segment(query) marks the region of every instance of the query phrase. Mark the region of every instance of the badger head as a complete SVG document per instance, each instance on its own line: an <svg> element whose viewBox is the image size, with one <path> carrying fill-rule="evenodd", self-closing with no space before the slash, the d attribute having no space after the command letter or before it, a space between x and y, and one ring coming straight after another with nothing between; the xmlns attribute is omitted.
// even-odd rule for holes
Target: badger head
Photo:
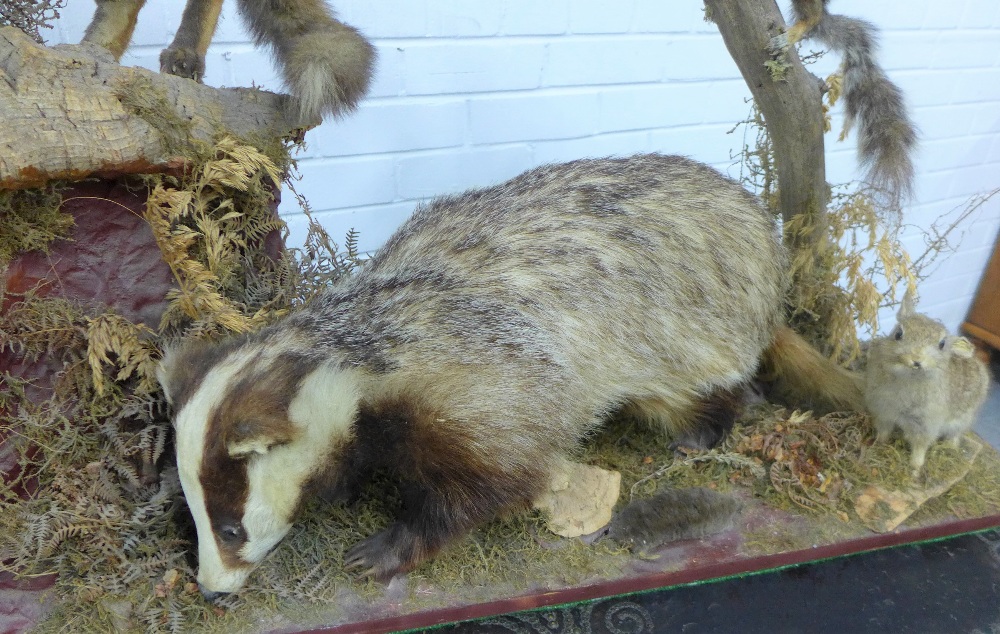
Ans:
<svg viewBox="0 0 1000 634"><path fill-rule="evenodd" d="M252 570L288 533L309 481L320 472L328 471L337 451L350 439L358 400L357 375L310 352L297 351L279 341L253 341L244 339L212 344L196 342L181 350L167 353L159 369L159 378L174 412L176 456L181 484L197 530L199 567L196 581L208 600L241 589Z"/></svg>

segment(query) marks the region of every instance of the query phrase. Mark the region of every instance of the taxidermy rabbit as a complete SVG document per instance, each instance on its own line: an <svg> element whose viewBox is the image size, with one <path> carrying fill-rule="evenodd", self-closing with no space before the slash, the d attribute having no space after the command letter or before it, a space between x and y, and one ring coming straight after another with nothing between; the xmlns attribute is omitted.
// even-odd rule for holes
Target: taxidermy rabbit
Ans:
<svg viewBox="0 0 1000 634"><path fill-rule="evenodd" d="M972 427L979 409L985 400L988 391L989 373L985 363L975 357L973 345L963 337L949 335L942 323L915 312L913 297L907 291L898 314L898 323L888 336L874 340L869 353L865 382L865 404L873 418L879 440L884 442L897 427L911 448L911 466L913 475L917 476L923 466L928 448L938 440L947 439L957 446L960 435Z"/></svg>

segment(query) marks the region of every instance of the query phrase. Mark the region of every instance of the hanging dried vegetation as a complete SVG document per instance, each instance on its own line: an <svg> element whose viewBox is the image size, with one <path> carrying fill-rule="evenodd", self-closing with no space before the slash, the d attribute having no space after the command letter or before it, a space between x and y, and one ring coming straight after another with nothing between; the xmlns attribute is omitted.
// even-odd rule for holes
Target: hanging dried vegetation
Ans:
<svg viewBox="0 0 1000 634"><path fill-rule="evenodd" d="M46 623L56 629L69 622L88 632L109 629L183 631L211 611L191 588L190 527L174 513L182 505L178 480L169 453L169 423L154 372L164 342L180 337L206 337L250 330L276 318L361 263L350 234L345 254L314 224L306 248L286 250L276 259L265 250L268 236L285 228L272 209L273 190L290 164L286 153L270 157L253 147L224 136L212 148L201 148L182 176L148 176L144 181L149 193L145 216L176 282L158 329L131 322L118 314L34 291L8 296L0 318L0 349L28 363L44 360L58 367L51 390L41 391L15 376L4 375L0 389L0 437L17 455L17 465L0 488L0 569L26 576L58 573L56 611ZM57 191L4 192L1 200L4 219L25 225L3 245L4 266L16 252L44 248L53 238L65 236L73 218L60 212Z"/></svg>
<svg viewBox="0 0 1000 634"><path fill-rule="evenodd" d="M901 242L903 229L914 228L901 223L900 209L886 206L879 201L890 199L881 192L852 183L834 186L826 212L822 217L828 239L818 252L802 250L791 252L788 304L790 320L794 328L831 357L849 365L861 361L863 345L858 332L871 336L878 332L878 313L881 308L896 305L907 288L916 288L917 283L928 276L939 259L956 250L962 227L971 222L986 202L999 193L999 189L977 196L941 218L924 234L926 250L914 259ZM762 115L754 104L749 117L732 129L744 128L744 147L734 158L740 163L741 183L759 195L780 220L777 204L777 183L773 149ZM802 238L816 232L809 215L803 213L784 223L783 230L789 244L803 244ZM841 77L835 74L826 80L827 90L824 106L826 129L830 130L830 111L840 96ZM812 54L802 60L808 63L819 56Z"/></svg>
<svg viewBox="0 0 1000 634"><path fill-rule="evenodd" d="M40 43L44 42L40 29L52 29L51 22L59 17L59 10L65 7L66 0L5 0L0 6L0 26L12 26L19 29Z"/></svg>

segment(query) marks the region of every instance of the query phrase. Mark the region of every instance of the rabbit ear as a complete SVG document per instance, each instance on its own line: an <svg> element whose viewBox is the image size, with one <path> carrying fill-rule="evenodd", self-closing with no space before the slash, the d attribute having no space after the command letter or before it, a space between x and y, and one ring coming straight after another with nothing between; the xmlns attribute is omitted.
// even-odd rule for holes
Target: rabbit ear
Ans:
<svg viewBox="0 0 1000 634"><path fill-rule="evenodd" d="M960 358L972 358L975 353L975 346L965 337L958 336L951 338L950 347L951 353Z"/></svg>
<svg viewBox="0 0 1000 634"><path fill-rule="evenodd" d="M898 316L900 318L905 318L916 314L915 306L916 302L915 291L914 287L908 286L907 290L902 300Z"/></svg>

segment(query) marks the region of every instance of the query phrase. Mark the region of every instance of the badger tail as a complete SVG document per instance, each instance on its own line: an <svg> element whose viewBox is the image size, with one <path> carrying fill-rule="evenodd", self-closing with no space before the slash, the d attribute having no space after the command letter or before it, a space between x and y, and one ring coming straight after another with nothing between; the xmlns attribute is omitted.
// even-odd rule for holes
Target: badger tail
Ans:
<svg viewBox="0 0 1000 634"><path fill-rule="evenodd" d="M862 380L860 376L843 368L826 358L790 328L783 326L778 329L770 346L764 353L759 377L768 387L769 395L777 400L807 406L817 411L863 410Z"/></svg>
<svg viewBox="0 0 1000 634"><path fill-rule="evenodd" d="M876 60L877 44L877 27L865 20L827 13L824 8L822 17L817 21L813 19L808 30L800 36L815 38L843 56L843 92L846 112L845 135L857 121L860 162L866 173L865 179L876 191L883 192L894 206L912 195L914 172L912 156L917 140L917 131L907 112L901 90L891 82ZM808 16L796 16L803 19Z"/></svg>
<svg viewBox="0 0 1000 634"><path fill-rule="evenodd" d="M286 87L299 100L299 109L303 118L313 120L328 116L339 116L353 110L368 89L376 57L375 49L358 30L337 20L323 0L297 0L279 3L266 0L239 0L240 11L257 44L272 47L280 67Z"/></svg>

